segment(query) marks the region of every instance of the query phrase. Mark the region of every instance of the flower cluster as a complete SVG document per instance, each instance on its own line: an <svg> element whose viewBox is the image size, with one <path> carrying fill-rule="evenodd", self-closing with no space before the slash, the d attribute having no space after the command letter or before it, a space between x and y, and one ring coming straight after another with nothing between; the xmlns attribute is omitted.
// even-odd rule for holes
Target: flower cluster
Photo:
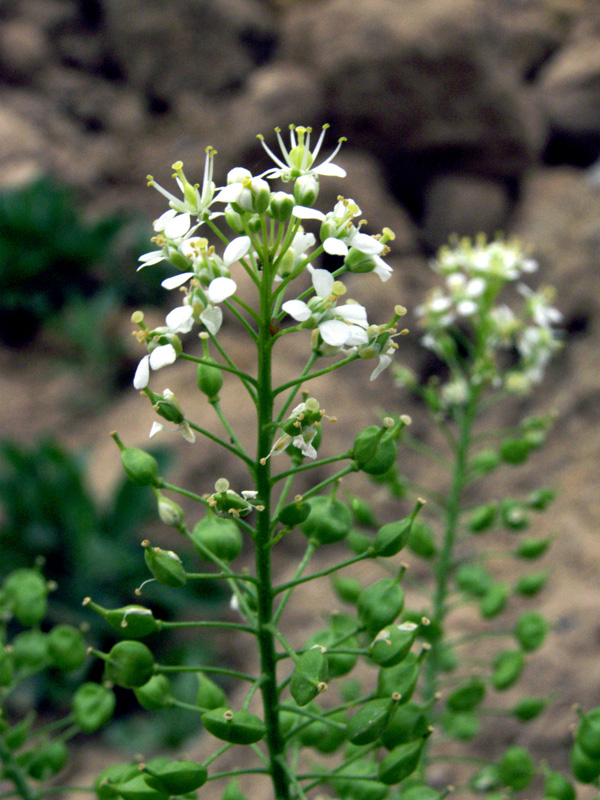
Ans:
<svg viewBox="0 0 600 800"><path fill-rule="evenodd" d="M444 286L433 288L424 304L415 310L425 331L422 344L450 360L460 361L461 346L472 354L477 350L470 379L480 383L502 384L508 391L523 392L541 381L547 363L561 345L554 326L562 322L562 314L551 305L554 295L548 287L535 292L521 281L522 276L536 271L537 263L525 254L516 242L495 241L488 243L483 236L473 241L466 239L441 249L431 267L444 278ZM441 395L448 405L460 403L466 396L463 377L455 375L443 390ZM517 312L499 299L503 288L515 283L517 294L521 296L521 308ZM499 353L515 349L518 357L516 365L502 374Z"/></svg>
<svg viewBox="0 0 600 800"><path fill-rule="evenodd" d="M260 137L264 148L276 166L257 176L240 166L229 171L226 185L218 188L213 181L214 149L207 148L203 181L200 187L186 178L181 161L173 164L173 176L183 197L173 195L149 177L148 182L168 199L170 208L154 222L154 249L140 257L140 269L166 260L178 272L161 283L166 290L179 289L183 294L182 302L167 314L164 325L151 330L144 326L139 312L134 319L141 327L136 335L149 351L140 362L134 378L134 387L144 390L149 384L151 372L172 364L182 353L181 337L199 325L201 335L216 337L223 323L223 305L237 315L250 308L237 295L238 285L231 271L237 265L248 273L258 289L267 281L277 302L274 306L278 328L287 315L298 324L282 333L303 329L313 330L312 349L317 356L342 355L380 359L372 379L388 366L396 347L392 340L396 319L384 325L369 325L365 307L351 300L339 302L346 290L337 277L346 272L374 272L383 282L391 278L392 270L384 260L395 234L387 228L375 236L363 232L364 220L356 222L361 210L353 200L339 197L332 211L324 213L313 207L319 192L319 178L326 175L345 176L344 170L332 162L343 140L329 157L317 163L327 125L312 150L310 146L311 128L290 126L290 149L285 146L279 130L275 129L282 156L276 156ZM306 272L310 273L312 287L284 301L284 294L292 280ZM333 274L314 265L323 253L340 257L343 265ZM293 184L291 192L272 191L269 181L277 179ZM318 236L303 227L313 221L319 223ZM212 233L218 246L208 242Z"/></svg>

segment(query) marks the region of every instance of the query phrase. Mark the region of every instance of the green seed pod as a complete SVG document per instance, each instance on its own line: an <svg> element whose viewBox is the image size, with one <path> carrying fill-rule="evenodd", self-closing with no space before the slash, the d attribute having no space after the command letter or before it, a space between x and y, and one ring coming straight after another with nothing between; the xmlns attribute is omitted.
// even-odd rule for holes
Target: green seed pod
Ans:
<svg viewBox="0 0 600 800"><path fill-rule="evenodd" d="M156 486L159 482L158 469L159 471L158 463L154 457L139 448L126 447L121 452L121 458L124 469L131 482L139 486Z"/></svg>
<svg viewBox="0 0 600 800"><path fill-rule="evenodd" d="M131 640L125 640L114 645L105 658L105 679L125 688L138 688L147 683L153 675L154 665L154 657L148 647L140 642Z"/></svg>
<svg viewBox="0 0 600 800"><path fill-rule="evenodd" d="M113 690L96 683L88 682L79 687L73 697L72 708L76 723L84 733L92 733L96 731L112 718L116 705L116 698Z"/></svg>
<svg viewBox="0 0 600 800"><path fill-rule="evenodd" d="M425 743L426 738L422 738L421 740L397 746L385 756L379 764L378 777L381 782L387 785L392 785L404 780L414 772L418 767Z"/></svg>
<svg viewBox="0 0 600 800"><path fill-rule="evenodd" d="M548 770L545 775L544 791L546 796L556 798L556 800L576 800L576 795L575 790L570 781L563 777L560 773Z"/></svg>
<svg viewBox="0 0 600 800"><path fill-rule="evenodd" d="M571 750L570 763L572 775L579 781L588 784L596 780L600 775L600 759L592 758L582 749L577 739Z"/></svg>
<svg viewBox="0 0 600 800"><path fill-rule="evenodd" d="M102 771L94 781L94 790L99 800L113 800L119 796L115 786L126 782L139 774L139 766L136 762L135 764L116 764L109 767Z"/></svg>
<svg viewBox="0 0 600 800"><path fill-rule="evenodd" d="M499 450L501 459L506 463L512 465L519 465L525 463L532 448L530 443L526 439L508 438L501 442Z"/></svg>
<svg viewBox="0 0 600 800"><path fill-rule="evenodd" d="M437 551L434 535L430 528L423 522L419 520L414 521L408 540L407 545L410 551L414 554L422 558L427 559L433 558Z"/></svg>
<svg viewBox="0 0 600 800"><path fill-rule="evenodd" d="M316 645L299 656L290 680L290 692L296 703L300 706L305 706L319 694L327 689L328 661L325 648L320 645Z"/></svg>
<svg viewBox="0 0 600 800"><path fill-rule="evenodd" d="M424 502L419 500L410 516L400 520L384 525L378 530L373 543L376 556L392 557L401 551L408 543L416 516Z"/></svg>
<svg viewBox="0 0 600 800"><path fill-rule="evenodd" d="M319 714L322 718L321 720L315 720L301 730L299 734L299 739L303 746L307 747L311 747L322 753L327 754L335 752L346 738L346 732L345 728L346 718L344 712L339 711L332 714L325 715L317 706L308 706L313 713ZM337 723L342 727L337 727L330 723Z"/></svg>
<svg viewBox="0 0 600 800"><path fill-rule="evenodd" d="M144 559L149 570L155 579L160 583L170 587L177 588L185 585L187 580L185 569L178 555L171 551L164 550L159 547L150 547L148 542L145 541Z"/></svg>
<svg viewBox="0 0 600 800"><path fill-rule="evenodd" d="M418 680L420 668L420 662L413 653L409 653L405 660L393 667L380 669L378 678L377 697L388 697L396 694L400 695L400 701L402 704L409 701L415 689Z"/></svg>
<svg viewBox="0 0 600 800"><path fill-rule="evenodd" d="M207 769L202 765L192 761L177 761L154 767L147 765L142 769L146 783L153 789L170 796L181 795L194 791L201 787L207 780Z"/></svg>
<svg viewBox="0 0 600 800"><path fill-rule="evenodd" d="M513 552L516 557L529 560L534 560L545 554L549 547L551 542L551 537L547 537L543 539L539 539L530 537L522 540Z"/></svg>
<svg viewBox="0 0 600 800"><path fill-rule="evenodd" d="M600 708L596 708L583 716L578 726L576 733L576 742L582 750L585 755L594 760L600 760Z"/></svg>
<svg viewBox="0 0 600 800"><path fill-rule="evenodd" d="M310 637L306 645L307 649L319 645L325 647L327 651L328 677L333 678L340 677L347 674L352 671L357 661L359 655L351 653L340 653L330 652L330 648L333 648L333 643L342 635L335 632L331 629L327 629L319 632ZM351 650L357 648L358 644L355 637L350 637L344 641L340 648L344 650Z"/></svg>
<svg viewBox="0 0 600 800"><path fill-rule="evenodd" d="M374 457L377 452L382 437L385 432L385 428L374 425L371 425L359 433L354 443L352 451L352 457L360 469L361 467Z"/></svg>
<svg viewBox="0 0 600 800"><path fill-rule="evenodd" d="M484 597L491 588L493 584L492 578L488 572L483 566L476 564L463 564L457 570L455 574L455 581L458 588L470 596L480 598Z"/></svg>
<svg viewBox="0 0 600 800"><path fill-rule="evenodd" d="M548 702L546 698L538 697L527 697L518 702L511 710L512 715L522 722L527 722L536 718L545 708Z"/></svg>
<svg viewBox="0 0 600 800"><path fill-rule="evenodd" d="M484 448L476 453L470 461L470 468L474 471L485 474L491 472L499 466L500 462L500 457L496 450L489 448Z"/></svg>
<svg viewBox="0 0 600 800"><path fill-rule="evenodd" d="M227 697L221 687L201 672L196 673L198 684L196 699L197 704L201 709L211 710L224 707L227 701Z"/></svg>
<svg viewBox="0 0 600 800"><path fill-rule="evenodd" d="M517 681L521 674L525 664L525 659L521 650L506 650L498 654L494 660L491 680L493 685L496 689L501 691L507 689Z"/></svg>
<svg viewBox="0 0 600 800"><path fill-rule="evenodd" d="M278 516L278 521L286 527L293 528L305 522L310 514L311 508L310 504L301 500L286 504L281 510Z"/></svg>
<svg viewBox="0 0 600 800"><path fill-rule="evenodd" d="M156 674L151 677L149 681L142 686L134 689L134 693L140 705L147 710L156 710L170 706L172 698L171 693L171 687L169 679L164 674Z"/></svg>
<svg viewBox="0 0 600 800"><path fill-rule="evenodd" d="M347 737L352 744L359 745L371 744L377 740L389 722L396 707L396 702L391 698L378 698L366 702L352 718L348 724L346 732Z"/></svg>
<svg viewBox="0 0 600 800"><path fill-rule="evenodd" d="M364 499L356 496L352 498L351 505L351 509L354 520L357 524L366 527L377 527L377 521L371 507Z"/></svg>
<svg viewBox="0 0 600 800"><path fill-rule="evenodd" d="M469 530L473 533L481 533L489 529L495 522L497 514L497 508L496 504L485 504L477 507L472 513L467 523Z"/></svg>
<svg viewBox="0 0 600 800"><path fill-rule="evenodd" d="M372 476L378 476L386 474L393 466L397 457L397 443L393 434L387 433L383 435L375 453L372 457L359 465L361 471Z"/></svg>
<svg viewBox="0 0 600 800"><path fill-rule="evenodd" d="M369 657L377 664L382 667L392 667L404 660L407 656L415 640L419 627L415 622L404 622L399 625L386 628L379 632L370 646Z"/></svg>
<svg viewBox="0 0 600 800"><path fill-rule="evenodd" d="M11 726L4 732L3 737L4 742L7 747L12 750L17 750L26 742L30 735L33 724L36 719L35 711L31 711L21 720L17 723Z"/></svg>
<svg viewBox="0 0 600 800"><path fill-rule="evenodd" d="M138 770L138 775L134 776L124 783L116 784L115 788L118 792L118 796L124 800L168 800L169 796L167 793L158 791L150 787L147 783L145 777Z"/></svg>
<svg viewBox="0 0 600 800"><path fill-rule="evenodd" d="M49 664L49 659L47 641L48 643L47 635L38 630L34 629L20 633L12 639L11 645L12 649L12 659L14 667L17 672L23 671L29 673L37 672L46 668Z"/></svg>
<svg viewBox="0 0 600 800"><path fill-rule="evenodd" d="M368 535L353 529L348 534L345 541L350 550L357 555L361 555L367 552L373 546L373 539Z"/></svg>
<svg viewBox="0 0 600 800"><path fill-rule="evenodd" d="M202 723L207 731L217 738L235 744L252 744L262 739L265 734L265 725L257 716L245 711L234 712L224 707L206 712L201 717Z"/></svg>
<svg viewBox="0 0 600 800"><path fill-rule="evenodd" d="M552 502L556 496L555 490L547 488L541 488L530 493L527 498L527 505L532 509L538 511L544 511Z"/></svg>
<svg viewBox="0 0 600 800"><path fill-rule="evenodd" d="M201 558L211 561L211 554L220 561L231 562L240 554L243 544L241 533L234 520L218 517L209 512L205 518L195 525L189 536L196 551Z"/></svg>
<svg viewBox="0 0 600 800"><path fill-rule="evenodd" d="M450 738L462 741L470 741L480 732L480 723L479 718L476 714L469 712L449 712L442 718L441 723L445 733Z"/></svg>
<svg viewBox="0 0 600 800"><path fill-rule="evenodd" d="M482 617L488 619L495 617L504 609L509 595L509 590L506 585L499 583L493 583L481 600L479 608Z"/></svg>
<svg viewBox="0 0 600 800"><path fill-rule="evenodd" d="M247 796L240 790L238 781L234 778L233 780L229 781L222 796L221 800L248 800Z"/></svg>
<svg viewBox="0 0 600 800"><path fill-rule="evenodd" d="M142 638L158 630L158 624L150 609L134 604L116 609L106 609L92 601L89 597L84 599L83 605L88 606L102 616L113 629L132 638Z"/></svg>
<svg viewBox="0 0 600 800"><path fill-rule="evenodd" d="M548 572L546 570L526 575L523 576L517 580L514 586L514 590L515 592L524 596L533 596L543 589L548 579Z"/></svg>
<svg viewBox="0 0 600 800"><path fill-rule="evenodd" d="M351 528L352 520L350 512L344 503L334 498L319 496L310 499L308 502L310 506L310 514L301 526L301 530L307 538L315 540L321 544L330 544L340 541L346 537Z"/></svg>
<svg viewBox="0 0 600 800"><path fill-rule="evenodd" d="M14 675L14 667L12 653L4 650L0 650L0 687L6 688L12 686Z"/></svg>
<svg viewBox="0 0 600 800"><path fill-rule="evenodd" d="M442 796L439 792L432 788L423 784L419 784L417 785L411 786L402 792L400 800L441 800Z"/></svg>
<svg viewBox="0 0 600 800"><path fill-rule="evenodd" d="M6 578L3 588L14 615L21 624L26 627L33 627L39 625L47 614L47 603L48 587L46 581L38 571L29 569L20 569L13 572Z"/></svg>
<svg viewBox="0 0 600 800"><path fill-rule="evenodd" d="M384 800L388 792L388 786L381 782L374 780L373 777L377 770L377 763L372 759L366 757L354 760L349 764L345 765L331 776L331 785L340 797L356 800ZM364 776L364 780L360 780L359 776ZM345 775L349 776L346 780Z"/></svg>
<svg viewBox="0 0 600 800"><path fill-rule="evenodd" d="M507 749L498 764L498 772L499 778L502 784L510 787L516 791L520 791L526 788L530 783L535 773L535 765L530 755L524 748L515 746Z"/></svg>
<svg viewBox="0 0 600 800"><path fill-rule="evenodd" d="M85 661L87 650L84 638L81 632L73 626L64 624L55 626L49 633L47 639L48 654L52 665L64 671L72 671L80 668Z"/></svg>
<svg viewBox="0 0 600 800"><path fill-rule="evenodd" d="M381 740L384 747L388 750L392 750L399 745L408 743L424 737L429 729L429 724L423 709L413 702L408 702L396 709L388 725L381 734Z"/></svg>
<svg viewBox="0 0 600 800"><path fill-rule="evenodd" d="M517 621L514 634L521 647L526 651L530 652L539 648L543 643L549 628L548 622L542 615L537 612L525 612Z"/></svg>
<svg viewBox="0 0 600 800"><path fill-rule="evenodd" d="M526 529L530 523L529 517L523 505L510 499L508 499L501 504L500 510L503 525L508 529L518 531Z"/></svg>
<svg viewBox="0 0 600 800"><path fill-rule="evenodd" d="M391 625L401 612L404 606L404 592L396 580L389 578L383 578L362 591L358 599L357 608L361 622L366 628L369 635L374 636L386 626Z"/></svg>
<svg viewBox="0 0 600 800"><path fill-rule="evenodd" d="M29 776L39 781L44 781L58 774L66 764L68 760L68 750L63 741L58 739L54 741L45 743L40 747L38 746L35 751L32 759L27 766L27 772Z"/></svg>
<svg viewBox="0 0 600 800"><path fill-rule="evenodd" d="M218 401L219 397L219 393L223 384L223 377L222 370L216 366L217 362L210 356L203 356L203 360L210 363L199 364L197 370L197 385L200 391L204 393L208 398L209 402L214 403Z"/></svg>
<svg viewBox="0 0 600 800"><path fill-rule="evenodd" d="M332 575L332 585L338 597L345 602L355 605L362 590L361 582L357 579L337 574Z"/></svg>
<svg viewBox="0 0 600 800"><path fill-rule="evenodd" d="M466 712L472 710L481 703L484 698L486 689L485 684L478 677L474 677L452 692L447 699L447 707L453 711L460 712Z"/></svg>

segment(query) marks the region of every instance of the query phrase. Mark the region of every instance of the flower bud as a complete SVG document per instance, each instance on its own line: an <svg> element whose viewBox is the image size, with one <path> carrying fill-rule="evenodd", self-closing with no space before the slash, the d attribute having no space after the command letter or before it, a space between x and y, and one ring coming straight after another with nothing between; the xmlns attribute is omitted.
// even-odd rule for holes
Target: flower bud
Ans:
<svg viewBox="0 0 600 800"><path fill-rule="evenodd" d="M153 577L161 584L175 588L185 585L187 579L185 570L181 561L178 555L171 551L166 551L158 547L150 547L148 541L146 540L142 543L145 548L144 555L145 561Z"/></svg>
<svg viewBox="0 0 600 800"><path fill-rule="evenodd" d="M87 596L83 602L83 606L88 606L93 610L100 614L113 629L132 638L142 638L158 630L158 625L151 610L139 605L134 604L115 609L106 609L93 601Z"/></svg>
<svg viewBox="0 0 600 800"><path fill-rule="evenodd" d="M318 197L319 189L319 183L317 177L312 175L303 175L295 180L293 192L295 204L306 207L312 207Z"/></svg>
<svg viewBox="0 0 600 800"><path fill-rule="evenodd" d="M155 766L145 765L142 770L147 784L153 789L169 796L180 796L195 791L207 781L207 770L205 766L192 761L177 761Z"/></svg>
<svg viewBox="0 0 600 800"><path fill-rule="evenodd" d="M36 570L23 568L12 572L6 579L3 587L7 600L16 619L25 627L33 627L39 625L45 617L47 610L48 585L43 576Z"/></svg>
<svg viewBox="0 0 600 800"><path fill-rule="evenodd" d="M96 731L112 718L116 705L116 697L112 690L96 683L88 682L79 687L73 696L72 709L76 724L85 733L92 733Z"/></svg>
<svg viewBox="0 0 600 800"><path fill-rule="evenodd" d="M134 693L140 705L147 710L156 710L167 707L171 704L171 687L169 679L164 674L156 674L151 677L149 681L142 686L134 689Z"/></svg>
<svg viewBox="0 0 600 800"><path fill-rule="evenodd" d="M378 767L378 780L387 785L391 785L401 782L415 771L419 764L426 739L424 736L422 739L407 744L403 744L396 747L383 758Z"/></svg>
<svg viewBox="0 0 600 800"><path fill-rule="evenodd" d="M330 497L317 496L309 500L310 512L306 520L301 526L302 533L310 539L314 539L320 544L330 544L340 541L346 537L352 527L352 520L350 512L343 502Z"/></svg>
<svg viewBox="0 0 600 800"><path fill-rule="evenodd" d="M202 672L197 673L198 686L196 702L199 707L206 710L212 710L216 708L220 708L226 705L227 699L224 690Z"/></svg>
<svg viewBox="0 0 600 800"><path fill-rule="evenodd" d="M195 525L189 536L199 556L204 559L211 561L211 555L220 560L228 563L236 558L241 552L243 543L240 530L233 520L217 517L209 511L205 518Z"/></svg>
<svg viewBox="0 0 600 800"><path fill-rule="evenodd" d="M377 698L366 702L352 718L347 726L347 737L352 744L357 745L371 744L377 740L389 722L397 703L391 698Z"/></svg>
<svg viewBox="0 0 600 800"><path fill-rule="evenodd" d="M279 191L272 194L267 211L268 216L278 221L282 222L286 221L291 217L294 206L296 202L293 196L283 191Z"/></svg>
<svg viewBox="0 0 600 800"><path fill-rule="evenodd" d="M362 625L366 628L369 635L374 636L385 627L392 624L401 612L404 606L404 592L395 579L389 578L383 578L362 591L358 599L357 608Z"/></svg>
<svg viewBox="0 0 600 800"><path fill-rule="evenodd" d="M209 356L205 356L204 361L210 363L203 363L198 365L197 374L197 383L198 387L208 398L210 403L218 402L218 396L223 384L223 377L222 372L216 365L217 362Z"/></svg>
<svg viewBox="0 0 600 800"><path fill-rule="evenodd" d="M65 672L79 669L85 661L87 650L85 642L81 631L71 625L63 624L54 627L48 634L47 643L48 653L52 665Z"/></svg>
<svg viewBox="0 0 600 800"><path fill-rule="evenodd" d="M407 656L415 640L419 626L412 622L405 622L397 626L392 626L385 628L378 633L370 647L369 657L378 665L384 667L392 667L404 660Z"/></svg>
<svg viewBox="0 0 600 800"><path fill-rule="evenodd" d="M139 688L149 681L153 674L154 666L154 658L150 649L140 642L131 640L126 640L116 643L106 656L101 655L105 661L105 679L125 688Z"/></svg>
<svg viewBox="0 0 600 800"><path fill-rule="evenodd" d="M525 659L521 650L508 650L500 652L493 661L492 684L496 689L501 691L507 689L515 683L520 676L525 664Z"/></svg>
<svg viewBox="0 0 600 800"><path fill-rule="evenodd" d="M326 648L320 645L315 645L300 656L296 664L290 680L290 692L296 703L300 706L305 706L327 688L328 666L328 661L326 653Z"/></svg>
<svg viewBox="0 0 600 800"><path fill-rule="evenodd" d="M201 720L206 730L218 739L235 744L252 744L258 742L264 737L266 730L263 722L255 715L245 711L234 712L224 707L209 711L202 715Z"/></svg>
<svg viewBox="0 0 600 800"><path fill-rule="evenodd" d="M234 232L240 235L245 234L245 229L243 219L240 213L233 208L231 204L227 204L224 210L225 218L228 225Z"/></svg>

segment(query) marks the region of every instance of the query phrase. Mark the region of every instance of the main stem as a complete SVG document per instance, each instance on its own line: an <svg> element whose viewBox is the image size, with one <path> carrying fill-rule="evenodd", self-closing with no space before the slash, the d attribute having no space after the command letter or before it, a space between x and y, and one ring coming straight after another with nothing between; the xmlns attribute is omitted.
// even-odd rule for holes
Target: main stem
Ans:
<svg viewBox="0 0 600 800"><path fill-rule="evenodd" d="M269 270L265 263L263 272L260 293L260 317L258 341L257 411L258 433L256 476L256 488L263 511L258 512L256 530L255 549L258 602L258 640L261 664L261 684L266 732L266 742L269 754L269 770L272 780L276 800L290 800L290 786L283 762L285 743L280 729L278 707L279 701L276 671L275 639L273 633L273 605L274 597L271 572L271 481L269 456L273 434L273 400L271 367L272 353L272 343L269 329L272 303Z"/></svg>

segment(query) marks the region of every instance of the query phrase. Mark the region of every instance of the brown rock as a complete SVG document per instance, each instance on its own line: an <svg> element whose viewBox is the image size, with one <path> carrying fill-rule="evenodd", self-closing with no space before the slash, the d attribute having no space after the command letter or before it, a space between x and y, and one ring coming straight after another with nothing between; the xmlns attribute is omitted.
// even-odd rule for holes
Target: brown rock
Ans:
<svg viewBox="0 0 600 800"><path fill-rule="evenodd" d="M7 82L17 81L25 82L31 79L40 69L48 58L50 53L48 40L43 30L33 23L19 20L5 22L0 28L0 61L2 74Z"/></svg>

